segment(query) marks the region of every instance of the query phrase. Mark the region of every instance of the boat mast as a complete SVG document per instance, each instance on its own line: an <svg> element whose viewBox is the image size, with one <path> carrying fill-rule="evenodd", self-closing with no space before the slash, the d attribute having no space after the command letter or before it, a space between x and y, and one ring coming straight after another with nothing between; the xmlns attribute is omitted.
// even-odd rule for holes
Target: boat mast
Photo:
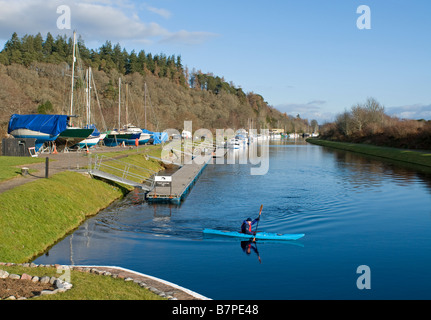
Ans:
<svg viewBox="0 0 431 320"><path fill-rule="evenodd" d="M126 116L125 114L126 120L126 131L129 124L128 113L128 83L126 83L125 98L126 99L125 104L125 108Z"/></svg>
<svg viewBox="0 0 431 320"><path fill-rule="evenodd" d="M89 67L86 72L86 83L87 87L86 94L86 112L87 124L88 126L91 122L91 87L92 71L91 67Z"/></svg>
<svg viewBox="0 0 431 320"><path fill-rule="evenodd" d="M74 82L74 76L75 60L76 60L75 56L76 52L75 53L76 41L76 31L74 31L73 36L73 56L72 69L71 88L71 92L70 111L70 116L74 115L73 114L73 100ZM70 117L69 124L72 125L72 117Z"/></svg>
<svg viewBox="0 0 431 320"><path fill-rule="evenodd" d="M120 119L121 115L121 78L119 78L119 99L118 103L119 107L118 120L118 131L119 133L121 126L120 127L121 120L120 122L121 118Z"/></svg>
<svg viewBox="0 0 431 320"><path fill-rule="evenodd" d="M147 122L146 111L146 107L147 103L146 105L147 91L147 86L145 81L144 86L145 91L144 98L144 114L145 124L144 122L145 127L143 128L147 129Z"/></svg>

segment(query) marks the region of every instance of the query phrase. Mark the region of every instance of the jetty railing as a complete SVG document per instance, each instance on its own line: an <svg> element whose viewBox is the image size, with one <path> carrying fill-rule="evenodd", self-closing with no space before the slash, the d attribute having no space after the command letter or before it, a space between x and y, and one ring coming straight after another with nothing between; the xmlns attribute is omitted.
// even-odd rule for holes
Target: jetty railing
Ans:
<svg viewBox="0 0 431 320"><path fill-rule="evenodd" d="M112 158L102 155L97 155L91 158L89 166L89 172L91 175L117 182L141 188L147 191L150 191L154 188L155 180L154 176L157 175L157 172L147 168L137 166L118 159ZM146 175L142 173L146 171Z"/></svg>

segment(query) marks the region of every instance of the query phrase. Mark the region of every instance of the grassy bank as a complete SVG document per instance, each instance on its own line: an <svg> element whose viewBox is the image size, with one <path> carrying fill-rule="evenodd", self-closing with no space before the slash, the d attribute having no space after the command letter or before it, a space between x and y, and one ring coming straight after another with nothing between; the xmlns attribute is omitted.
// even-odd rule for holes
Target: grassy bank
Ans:
<svg viewBox="0 0 431 320"><path fill-rule="evenodd" d="M431 151L427 152L422 152L396 148L373 146L373 145L350 143L341 142L337 142L312 138L305 140L310 143L322 146L353 152L388 159L402 162L426 167L431 169Z"/></svg>
<svg viewBox="0 0 431 320"><path fill-rule="evenodd" d="M94 180L81 174L73 172L62 172L49 179L41 179L15 188L0 194L0 226L1 230L0 237L0 261L20 263L28 261L36 255L41 253L83 222L88 217L96 214L115 200L124 195L120 188L116 188L100 181Z"/></svg>
<svg viewBox="0 0 431 320"><path fill-rule="evenodd" d="M2 156L0 163L0 182L8 180L18 176L21 174L21 170L18 166L31 164L43 162L46 160L45 159L39 158L24 157L20 157Z"/></svg>
<svg viewBox="0 0 431 320"><path fill-rule="evenodd" d="M19 186L0 194L0 261L18 263L27 262L44 251L77 227L87 218L96 214L114 201L122 197L128 192L127 188L113 185L89 177L79 173L67 171L56 174L49 179L42 179ZM123 160L132 164L158 171L162 169L159 163L153 160L146 160L144 154L127 151ZM157 147L149 149L152 152L157 152Z"/></svg>

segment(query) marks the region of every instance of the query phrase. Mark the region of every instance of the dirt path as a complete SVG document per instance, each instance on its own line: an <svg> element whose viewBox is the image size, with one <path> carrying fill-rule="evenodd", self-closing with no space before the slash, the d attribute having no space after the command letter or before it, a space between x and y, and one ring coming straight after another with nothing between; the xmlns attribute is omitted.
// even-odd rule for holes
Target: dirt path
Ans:
<svg viewBox="0 0 431 320"><path fill-rule="evenodd" d="M44 159L48 157L49 159L49 177L59 172L69 170L81 170L89 165L91 155L107 152L120 151L125 149L121 147L109 148L105 147L101 147L93 150L88 154L84 151L53 154L41 154L37 157ZM0 182L0 193L32 181L45 178L45 170L46 164L44 162L40 163L20 166L18 167L25 167L37 170L25 176L21 175L16 177L2 182Z"/></svg>

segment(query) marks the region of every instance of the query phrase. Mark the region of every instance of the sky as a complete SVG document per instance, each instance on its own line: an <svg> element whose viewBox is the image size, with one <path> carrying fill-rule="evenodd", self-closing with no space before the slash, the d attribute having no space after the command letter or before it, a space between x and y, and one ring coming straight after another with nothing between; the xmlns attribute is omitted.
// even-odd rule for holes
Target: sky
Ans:
<svg viewBox="0 0 431 320"><path fill-rule="evenodd" d="M180 0L148 0L144 1L126 0L0 0L0 50L15 31L20 36L41 33L45 39L47 33L72 36L74 29L82 37L87 47L97 49L108 40L113 44L118 43L129 52L143 50L147 53L181 56L184 66L219 76L248 92L253 92L262 95L268 104L287 114L323 123L334 120L335 116L372 96L383 105L387 113L402 118L431 120L431 1L427 0L252 0ZM69 16L63 6L68 8L70 15L70 27L63 18ZM367 5L367 11L357 9Z"/></svg>

